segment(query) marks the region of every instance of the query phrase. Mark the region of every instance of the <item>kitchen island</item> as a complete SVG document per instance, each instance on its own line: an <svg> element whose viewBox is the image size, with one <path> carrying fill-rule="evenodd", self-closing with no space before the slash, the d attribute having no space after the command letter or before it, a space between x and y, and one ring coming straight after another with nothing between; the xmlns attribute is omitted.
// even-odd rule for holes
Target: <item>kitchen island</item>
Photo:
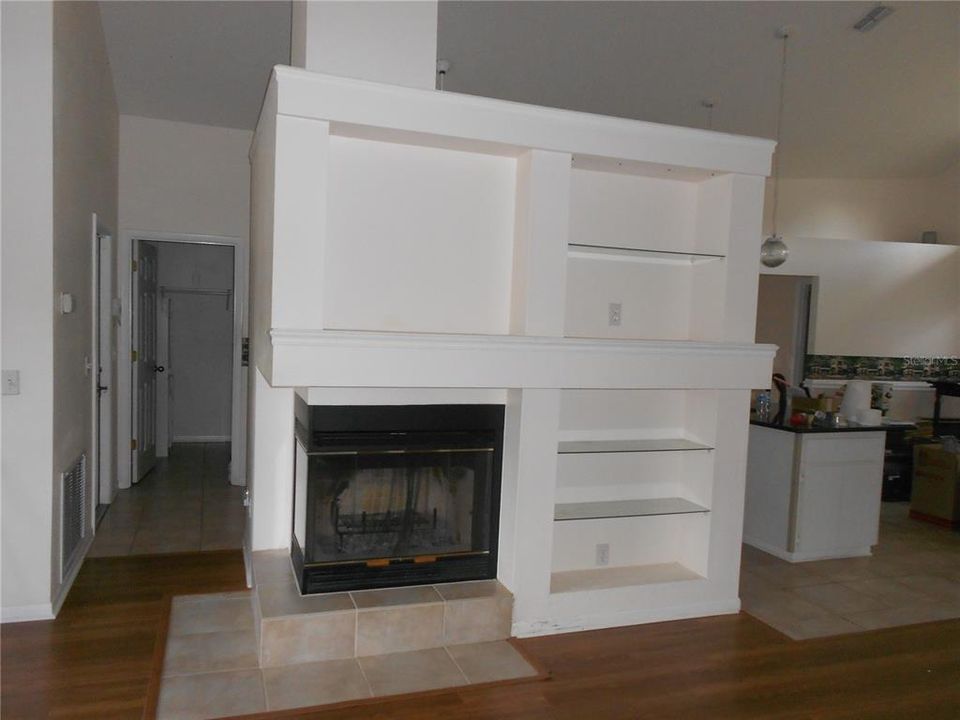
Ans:
<svg viewBox="0 0 960 720"><path fill-rule="evenodd" d="M886 428L882 426L854 426L839 428L797 428L753 421L750 426L743 542L790 562L799 562L833 558L868 556L878 540L879 520Z"/></svg>

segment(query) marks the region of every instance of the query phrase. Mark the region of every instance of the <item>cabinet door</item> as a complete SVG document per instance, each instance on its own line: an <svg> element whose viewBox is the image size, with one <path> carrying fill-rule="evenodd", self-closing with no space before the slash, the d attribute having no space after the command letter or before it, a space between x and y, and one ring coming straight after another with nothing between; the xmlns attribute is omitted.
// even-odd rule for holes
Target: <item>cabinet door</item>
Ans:
<svg viewBox="0 0 960 720"><path fill-rule="evenodd" d="M806 465L801 468L798 498L798 517L795 550L804 554L821 552L827 555L836 551L861 549L876 544L878 537L879 509L883 467L874 462Z"/></svg>

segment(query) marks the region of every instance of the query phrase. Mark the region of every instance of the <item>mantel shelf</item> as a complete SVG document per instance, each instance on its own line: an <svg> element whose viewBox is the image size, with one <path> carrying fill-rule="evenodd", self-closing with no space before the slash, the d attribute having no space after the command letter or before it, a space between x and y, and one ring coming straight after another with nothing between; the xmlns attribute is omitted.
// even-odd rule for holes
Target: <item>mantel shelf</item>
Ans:
<svg viewBox="0 0 960 720"><path fill-rule="evenodd" d="M551 584L550 589L552 594L590 591L684 581L703 580L702 576L679 563L664 563L658 564L611 567L555 572L551 574Z"/></svg>
<svg viewBox="0 0 960 720"><path fill-rule="evenodd" d="M701 513L708 513L709 509L680 497L664 497L630 500L568 503L559 503L555 505L554 521L563 521L667 515Z"/></svg>
<svg viewBox="0 0 960 720"><path fill-rule="evenodd" d="M568 248L568 256L589 259L597 259L619 261L646 262L689 265L722 260L725 256L720 254L671 251L569 243Z"/></svg>
<svg viewBox="0 0 960 720"><path fill-rule="evenodd" d="M580 440L562 441L558 443L558 453L565 454L611 453L666 452L701 450L712 450L712 447L683 438L652 438L654 439L606 440Z"/></svg>

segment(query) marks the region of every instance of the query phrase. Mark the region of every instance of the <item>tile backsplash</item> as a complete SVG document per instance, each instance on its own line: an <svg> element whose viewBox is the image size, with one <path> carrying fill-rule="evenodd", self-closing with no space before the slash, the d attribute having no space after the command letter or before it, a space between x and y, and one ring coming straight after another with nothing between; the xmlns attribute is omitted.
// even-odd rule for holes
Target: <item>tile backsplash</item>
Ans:
<svg viewBox="0 0 960 720"><path fill-rule="evenodd" d="M809 379L844 379L859 378L896 381L901 380L925 381L934 380L953 380L960 381L960 357L890 357L827 355L807 355L805 363L805 377Z"/></svg>

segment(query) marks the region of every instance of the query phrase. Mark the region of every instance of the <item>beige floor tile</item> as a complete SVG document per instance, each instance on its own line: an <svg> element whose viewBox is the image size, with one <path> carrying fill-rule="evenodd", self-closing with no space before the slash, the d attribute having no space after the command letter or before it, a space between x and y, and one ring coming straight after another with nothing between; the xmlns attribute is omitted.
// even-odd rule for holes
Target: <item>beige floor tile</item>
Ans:
<svg viewBox="0 0 960 720"><path fill-rule="evenodd" d="M918 574L896 578L897 582L907 587L933 599L949 601L960 602L960 583L939 575L927 574Z"/></svg>
<svg viewBox="0 0 960 720"><path fill-rule="evenodd" d="M784 564L754 565L749 568L753 574L774 586L782 589L800 587L806 585L822 584L828 582L822 574L816 573L801 564L782 563Z"/></svg>
<svg viewBox="0 0 960 720"><path fill-rule="evenodd" d="M380 655L390 653L398 653L439 647L442 643L444 608L443 603L430 604L401 607L390 607L361 610L357 611L356 638L356 656Z"/></svg>
<svg viewBox="0 0 960 720"><path fill-rule="evenodd" d="M354 611L354 603L349 593L316 594L304 596L300 594L294 581L291 577L287 582L259 585L258 590L262 618L270 618L315 613Z"/></svg>
<svg viewBox="0 0 960 720"><path fill-rule="evenodd" d="M478 643L505 639L511 635L513 598L510 593L505 591L485 596L466 596L461 599L449 599L444 604L443 633L443 645L451 645L470 643Z"/></svg>
<svg viewBox="0 0 960 720"><path fill-rule="evenodd" d="M454 600L495 597L512 597L511 593L497 580L481 580L477 581L459 582L436 585L435 588L445 601Z"/></svg>
<svg viewBox="0 0 960 720"><path fill-rule="evenodd" d="M371 690L355 658L264 669L263 674L268 710L278 710L313 706L371 697Z"/></svg>
<svg viewBox="0 0 960 720"><path fill-rule="evenodd" d="M847 587L856 592L880 599L886 604L892 607L928 602L929 597L900 583L894 578L874 578L876 579L858 580L841 583Z"/></svg>
<svg viewBox="0 0 960 720"><path fill-rule="evenodd" d="M960 607L951 607L929 601L924 603L919 603L848 615L846 619L864 629L870 630L943 620L960 616Z"/></svg>
<svg viewBox="0 0 960 720"><path fill-rule="evenodd" d="M218 632L168 637L164 665L164 675L177 675L257 668L258 666L255 634L252 628L250 630L229 632Z"/></svg>
<svg viewBox="0 0 960 720"><path fill-rule="evenodd" d="M824 585L807 586L795 588L794 592L802 598L832 613L843 615L880 609L890 606L879 598L861 593L839 583L831 583Z"/></svg>
<svg viewBox="0 0 960 720"><path fill-rule="evenodd" d="M844 618L831 614L826 614L822 616L791 622L785 622L775 625L777 629L795 640L803 640L862 631L862 628Z"/></svg>
<svg viewBox="0 0 960 720"><path fill-rule="evenodd" d="M417 586L359 591L351 593L358 609L367 609L430 603L440 603L443 599L436 589L430 586Z"/></svg>
<svg viewBox="0 0 960 720"><path fill-rule="evenodd" d="M254 630L254 611L253 607L254 597L252 592L217 595L185 596L174 599L171 610L169 635L189 635L214 632L249 631Z"/></svg>
<svg viewBox="0 0 960 720"><path fill-rule="evenodd" d="M229 458L229 443L213 443L204 445L180 444L172 446L170 458L159 460L156 467L132 488L120 492L97 527L97 534L106 536L93 551L95 556L189 552L241 547L245 517L242 505L243 488L234 488L226 481Z"/></svg>
<svg viewBox="0 0 960 720"><path fill-rule="evenodd" d="M289 552L285 550L269 550L267 551L259 551L252 553L252 565L254 578L257 585L268 584L293 581L294 576Z"/></svg>
<svg viewBox="0 0 960 720"><path fill-rule="evenodd" d="M520 654L511 644L505 641L490 642L452 646L447 649L470 683L481 683L535 676L537 672Z"/></svg>
<svg viewBox="0 0 960 720"><path fill-rule="evenodd" d="M260 624L260 665L265 667L350 658L354 657L356 649L356 610L289 616L262 620Z"/></svg>
<svg viewBox="0 0 960 720"><path fill-rule="evenodd" d="M359 662L375 696L380 696L459 686L466 684L466 678L444 648L432 648L434 649L359 658Z"/></svg>
<svg viewBox="0 0 960 720"><path fill-rule="evenodd" d="M164 678L161 685L157 716L158 720L196 720L265 711L266 706L260 670L245 670L241 671L210 673Z"/></svg>
<svg viewBox="0 0 960 720"><path fill-rule="evenodd" d="M821 616L827 613L825 609L801 597L792 591L779 589L749 597L743 597L742 602L743 609L747 612L761 618L766 622L774 624L781 619L785 622L808 619Z"/></svg>

